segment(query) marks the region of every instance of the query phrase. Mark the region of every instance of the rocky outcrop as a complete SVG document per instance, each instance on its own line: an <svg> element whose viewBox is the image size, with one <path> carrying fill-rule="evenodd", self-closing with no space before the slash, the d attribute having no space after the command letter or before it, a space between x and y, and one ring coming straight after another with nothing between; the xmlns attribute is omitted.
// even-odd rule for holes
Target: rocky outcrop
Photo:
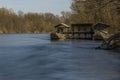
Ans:
<svg viewBox="0 0 120 80"><path fill-rule="evenodd" d="M104 41L103 42L98 48L105 49L120 49L120 32L119 32L115 34L114 34Z"/></svg>
<svg viewBox="0 0 120 80"><path fill-rule="evenodd" d="M67 38L65 34L55 33L51 33L50 36L51 36L51 40L65 40Z"/></svg>
<svg viewBox="0 0 120 80"><path fill-rule="evenodd" d="M106 31L102 30L104 31L95 31L94 36L93 34L93 39L96 40L104 40L110 37L110 34Z"/></svg>
<svg viewBox="0 0 120 80"><path fill-rule="evenodd" d="M97 23L97 24L93 26L94 31L94 35L93 36L94 40L104 40L110 37L110 36L107 30L106 29L110 27L109 25L102 23Z"/></svg>

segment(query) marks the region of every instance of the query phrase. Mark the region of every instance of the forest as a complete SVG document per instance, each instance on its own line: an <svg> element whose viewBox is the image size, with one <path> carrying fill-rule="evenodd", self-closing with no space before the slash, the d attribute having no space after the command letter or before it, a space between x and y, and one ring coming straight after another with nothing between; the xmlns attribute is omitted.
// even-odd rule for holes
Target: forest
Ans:
<svg viewBox="0 0 120 80"><path fill-rule="evenodd" d="M18 11L18 13L16 13L11 9L4 8L0 8L0 32L2 35L2 33L6 34L13 33L49 33L54 31L54 26L60 23L65 23L69 25L75 23L90 23L95 24L100 22L103 23L110 25L112 27L108 30L111 32L115 32L120 31L120 0L72 0L71 7L70 5L71 11L72 12L63 11L62 10L61 15L56 15L52 13L36 13L28 12L30 13L25 13L21 11Z"/></svg>

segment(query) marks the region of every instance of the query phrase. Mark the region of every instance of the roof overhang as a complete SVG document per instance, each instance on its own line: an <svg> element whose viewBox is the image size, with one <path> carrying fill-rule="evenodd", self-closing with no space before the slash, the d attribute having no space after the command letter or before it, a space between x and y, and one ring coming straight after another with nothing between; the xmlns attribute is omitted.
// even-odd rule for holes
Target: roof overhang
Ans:
<svg viewBox="0 0 120 80"><path fill-rule="evenodd" d="M54 27L56 28L60 27L63 28L69 28L71 27L66 24L62 23L59 24Z"/></svg>

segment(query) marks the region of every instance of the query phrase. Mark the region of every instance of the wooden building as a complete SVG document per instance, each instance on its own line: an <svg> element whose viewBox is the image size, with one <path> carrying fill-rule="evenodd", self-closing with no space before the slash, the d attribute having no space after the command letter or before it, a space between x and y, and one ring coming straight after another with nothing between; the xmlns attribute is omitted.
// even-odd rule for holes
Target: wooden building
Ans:
<svg viewBox="0 0 120 80"><path fill-rule="evenodd" d="M72 38L75 39L93 39L93 34L94 34L92 26L92 24L87 24L89 23L85 24L72 24L71 27Z"/></svg>
<svg viewBox="0 0 120 80"><path fill-rule="evenodd" d="M110 27L111 26L103 23L98 23L96 24L95 24L93 28L95 29L93 30L101 31L105 30L105 29Z"/></svg>
<svg viewBox="0 0 120 80"><path fill-rule="evenodd" d="M69 32L69 28L71 27L63 23L61 23L55 26L56 32L57 33L62 33L63 34Z"/></svg>
<svg viewBox="0 0 120 80"><path fill-rule="evenodd" d="M69 28L71 27L63 23L61 23L57 25L56 24L55 29L56 31L50 34L51 40L64 40L69 38L69 35L66 33L68 33L70 29Z"/></svg>
<svg viewBox="0 0 120 80"><path fill-rule="evenodd" d="M93 36L94 40L104 40L110 37L110 34L109 34L107 29L111 26L108 25L103 23L98 23L93 26L94 31L94 35Z"/></svg>
<svg viewBox="0 0 120 80"><path fill-rule="evenodd" d="M56 31L53 33L51 33L51 39L94 39L98 38L96 37L97 35L99 39L100 37L101 36L102 36L102 38L105 36L101 35L101 33L102 32L103 33L104 32L105 34L105 31L102 31L108 27L110 26L105 24L99 23L93 26L94 25L89 23L79 24L71 24L71 26L69 26L63 23L60 24L56 25L55 27ZM99 32L96 36L96 34L99 30L100 33Z"/></svg>

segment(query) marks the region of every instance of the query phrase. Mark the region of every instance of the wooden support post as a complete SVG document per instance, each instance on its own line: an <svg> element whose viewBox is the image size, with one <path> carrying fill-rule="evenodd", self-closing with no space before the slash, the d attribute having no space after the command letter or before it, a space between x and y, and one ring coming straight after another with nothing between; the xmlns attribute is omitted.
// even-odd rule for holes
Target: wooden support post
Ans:
<svg viewBox="0 0 120 80"><path fill-rule="evenodd" d="M72 27L72 38L74 38L74 27Z"/></svg>

